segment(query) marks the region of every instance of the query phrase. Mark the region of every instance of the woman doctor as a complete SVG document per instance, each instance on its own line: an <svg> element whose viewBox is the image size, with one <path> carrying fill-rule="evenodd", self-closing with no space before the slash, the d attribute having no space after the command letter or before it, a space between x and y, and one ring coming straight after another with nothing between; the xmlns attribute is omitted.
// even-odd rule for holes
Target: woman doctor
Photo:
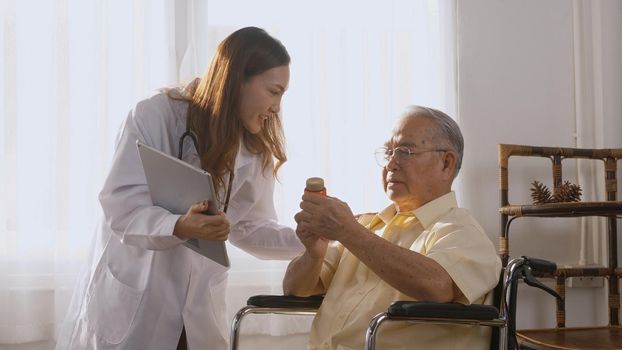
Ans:
<svg viewBox="0 0 622 350"><path fill-rule="evenodd" d="M64 327L57 344L57 349L176 349L184 327L189 349L226 349L228 341L228 326L225 316L225 294L227 269L181 245L188 238L226 240L261 259L291 259L303 250L292 228L277 225L273 199L274 178L277 170L286 160L282 127L279 117L281 98L288 87L290 57L282 44L260 28L248 27L234 32L219 45L207 73L200 79L182 89L169 89L138 103L128 116L120 133L111 168L99 197L104 214L93 251L91 268L76 290ZM137 140L206 170L212 174L220 203L196 203L183 215L175 215L152 204L136 146ZM212 216L201 214L212 204L219 204L220 214Z"/></svg>

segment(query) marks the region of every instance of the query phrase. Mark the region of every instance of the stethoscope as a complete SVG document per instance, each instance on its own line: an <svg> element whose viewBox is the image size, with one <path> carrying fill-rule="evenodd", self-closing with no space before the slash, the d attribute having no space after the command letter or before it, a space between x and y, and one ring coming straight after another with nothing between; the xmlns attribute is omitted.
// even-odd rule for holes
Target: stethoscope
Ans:
<svg viewBox="0 0 622 350"><path fill-rule="evenodd" d="M186 126L186 131L182 135L179 140L178 159L182 160L183 152L183 144L186 137L190 137L193 143L196 150L198 151L198 143L197 138L195 133L190 130L188 120ZM231 191L234 174L233 170L229 173L229 177L223 212L227 212Z"/></svg>

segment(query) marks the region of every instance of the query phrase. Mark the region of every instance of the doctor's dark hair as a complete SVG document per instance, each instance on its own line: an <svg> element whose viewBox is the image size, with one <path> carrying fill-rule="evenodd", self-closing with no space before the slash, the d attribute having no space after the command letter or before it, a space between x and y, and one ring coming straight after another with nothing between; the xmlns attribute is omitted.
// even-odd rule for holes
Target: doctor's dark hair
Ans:
<svg viewBox="0 0 622 350"><path fill-rule="evenodd" d="M279 66L289 65L290 57L283 44L262 29L254 27L248 27L237 30L220 43L207 71L193 91L189 91L191 100L188 110L189 129L197 135L199 152L202 168L211 173L217 186L223 189L225 175L233 170L236 155L241 143L252 153L261 154L264 172L276 160L273 176L287 159L285 149L285 143L280 116L276 114L266 120L263 129L257 134L252 134L245 129L240 118L241 90L243 83L252 77Z"/></svg>

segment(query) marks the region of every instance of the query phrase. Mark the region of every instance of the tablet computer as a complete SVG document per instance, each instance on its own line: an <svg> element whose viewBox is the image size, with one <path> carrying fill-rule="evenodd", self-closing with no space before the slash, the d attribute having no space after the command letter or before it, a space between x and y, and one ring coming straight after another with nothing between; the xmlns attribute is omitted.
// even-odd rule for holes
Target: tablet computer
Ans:
<svg viewBox="0 0 622 350"><path fill-rule="evenodd" d="M153 204L164 208L175 214L184 215L191 205L205 199L210 200L210 204L217 203L211 175L206 171L191 165L145 144L137 140L137 146ZM217 241L197 239L190 239L183 244L189 248L226 267L230 265L224 241ZM215 205L208 210L207 215L218 213Z"/></svg>

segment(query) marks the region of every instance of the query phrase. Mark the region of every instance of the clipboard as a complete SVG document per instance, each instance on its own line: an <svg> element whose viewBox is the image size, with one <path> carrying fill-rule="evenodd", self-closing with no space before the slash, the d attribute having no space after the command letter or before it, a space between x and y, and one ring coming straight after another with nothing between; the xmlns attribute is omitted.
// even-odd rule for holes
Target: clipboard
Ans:
<svg viewBox="0 0 622 350"><path fill-rule="evenodd" d="M191 205L207 198L211 203L218 203L215 199L215 191L211 175L207 171L200 169L147 145L137 140L136 143L152 200L153 204L166 209L172 213L181 215L185 214ZM188 248L226 267L230 266L225 241L219 241L196 239L190 239L183 243ZM212 215L217 213L216 205L210 205L207 215Z"/></svg>

